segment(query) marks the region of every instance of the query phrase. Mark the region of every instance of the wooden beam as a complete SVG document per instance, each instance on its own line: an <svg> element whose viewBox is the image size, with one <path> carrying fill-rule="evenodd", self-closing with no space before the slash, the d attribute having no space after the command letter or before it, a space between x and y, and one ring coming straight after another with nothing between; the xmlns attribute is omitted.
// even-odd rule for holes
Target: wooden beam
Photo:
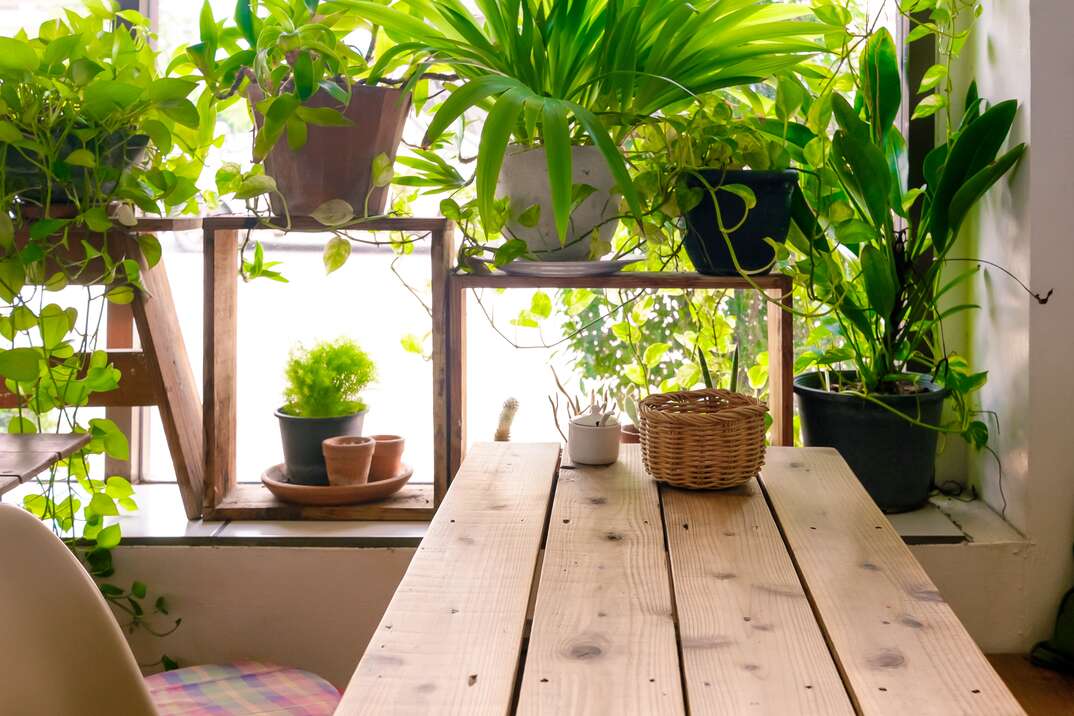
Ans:
<svg viewBox="0 0 1074 716"><path fill-rule="evenodd" d="M205 490L199 497L215 516L220 505L236 484L237 400L237 316L239 256L239 234L232 230L217 231L207 226L204 233L203 363Z"/></svg>
<svg viewBox="0 0 1074 716"><path fill-rule="evenodd" d="M554 476L559 456L558 444L485 443L473 447L439 509L363 656L336 712L337 716L395 713L462 714L507 714L512 704L523 640L523 630Z"/></svg>
<svg viewBox="0 0 1074 716"><path fill-rule="evenodd" d="M680 634L684 681L692 714L814 714L821 716L855 713L770 511L755 479L745 486L717 492L689 491L667 488L661 490Z"/></svg>
<svg viewBox="0 0 1074 716"><path fill-rule="evenodd" d="M434 494L436 505L442 502L453 474L452 467L451 427L454 423L450 400L452 379L452 346L457 345L460 339L451 335L450 313L452 296L447 279L454 263L452 234L445 230L433 232L430 245L431 293L431 325L433 388Z"/></svg>
<svg viewBox="0 0 1074 716"><path fill-rule="evenodd" d="M312 520L316 521L365 520L390 521L428 521L434 513L432 484L410 484L391 497L374 503L328 507L311 507L281 502L259 483L240 483L233 487L219 504L205 510L205 520Z"/></svg>
<svg viewBox="0 0 1074 716"><path fill-rule="evenodd" d="M790 286L790 278L781 274L774 274L752 277L748 280L740 276L710 276L693 273L661 272L623 272L604 276L576 276L538 277L509 275L501 273L483 274L469 274L453 273L450 278L459 288L560 288L663 289L748 289L782 290Z"/></svg>
<svg viewBox="0 0 1074 716"><path fill-rule="evenodd" d="M138 251L143 291L137 291L132 305L137 328L148 361L150 378L159 401L160 415L169 446L178 484L188 519L198 519L202 513L204 461L202 422L202 407L198 397L199 393L186 350L164 264L160 262L150 269Z"/></svg>
<svg viewBox="0 0 1074 716"><path fill-rule="evenodd" d="M873 502L836 450L828 448L773 448L769 449L761 481L848 690L859 713L873 715L945 716L956 713L983 716L1018 716L1024 712L892 526Z"/></svg>
<svg viewBox="0 0 1074 716"><path fill-rule="evenodd" d="M94 407L134 406L150 406L158 403L150 368L145 354L141 351L129 350L109 350L107 359L123 374L118 388L108 392L91 394L88 405ZM20 399L0 383L0 408L12 409L18 407Z"/></svg>
<svg viewBox="0 0 1074 716"><path fill-rule="evenodd" d="M793 317L793 290L789 285L767 292L768 297L777 303L766 302L769 363L769 407L773 418L771 444L781 446L794 446L793 416L794 412L793 375L794 355Z"/></svg>
<svg viewBox="0 0 1074 716"><path fill-rule="evenodd" d="M243 215L223 215L203 218L201 226L207 231L271 230L309 232L323 232L327 230L323 224L307 216L292 216L289 223L287 217L268 217L262 218ZM415 232L430 232L443 231L450 221L442 218L378 217L365 220L360 220L351 226L336 228L357 232L392 231Z"/></svg>
<svg viewBox="0 0 1074 716"><path fill-rule="evenodd" d="M685 714L684 704L658 488L645 474L638 445L627 445L616 464L606 467L578 467L560 472L551 514L517 714Z"/></svg>

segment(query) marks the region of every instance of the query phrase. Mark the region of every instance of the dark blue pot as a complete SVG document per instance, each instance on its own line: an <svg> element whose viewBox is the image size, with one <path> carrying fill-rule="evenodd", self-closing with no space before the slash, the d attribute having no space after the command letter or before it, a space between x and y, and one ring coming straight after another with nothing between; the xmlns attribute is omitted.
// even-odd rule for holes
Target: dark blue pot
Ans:
<svg viewBox="0 0 1074 716"><path fill-rule="evenodd" d="M716 204L698 176L692 174L687 177L687 186L702 188L701 202L686 213L685 248L697 271L702 274L723 276L740 275L732 258L731 247L741 267L748 273L768 273L775 257L775 249L765 241L766 237L778 242L785 241L790 225L790 213L793 188L797 181L797 171L773 171L704 169L698 172L713 189L722 184L743 184L754 192L757 203L747 214L743 198L726 191L715 191ZM718 204L724 227L732 227L743 221L742 226L729 233L729 244L718 227L715 208Z"/></svg>

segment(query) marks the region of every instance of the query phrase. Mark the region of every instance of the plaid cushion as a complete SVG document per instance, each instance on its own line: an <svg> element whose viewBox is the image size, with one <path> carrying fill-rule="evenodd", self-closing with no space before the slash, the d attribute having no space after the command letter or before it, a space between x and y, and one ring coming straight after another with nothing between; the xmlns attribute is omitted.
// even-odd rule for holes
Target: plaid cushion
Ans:
<svg viewBox="0 0 1074 716"><path fill-rule="evenodd" d="M309 672L256 662L237 662L225 665L203 665L165 672L146 677L146 683L160 716L243 716L262 715L285 716L331 716L340 699L338 690L324 679Z"/></svg>

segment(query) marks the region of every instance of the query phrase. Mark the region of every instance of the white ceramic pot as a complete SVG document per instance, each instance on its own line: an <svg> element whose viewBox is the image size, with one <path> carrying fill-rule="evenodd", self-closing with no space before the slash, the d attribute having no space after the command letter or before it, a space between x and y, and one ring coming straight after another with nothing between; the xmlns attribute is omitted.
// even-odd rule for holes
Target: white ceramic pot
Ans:
<svg viewBox="0 0 1074 716"><path fill-rule="evenodd" d="M551 200L545 151L543 147L527 148L514 145L508 148L498 180L498 195L510 197L511 215L517 216L535 204L540 206L539 222L533 227L524 227L516 221L508 221L507 228L511 235L522 240L539 259L551 261L580 261L589 258L592 230L598 227L601 241L610 242L619 221L613 218L618 214L618 195L612 196L611 191L615 182L605 159L598 149L592 146L572 146L572 183L591 185L597 190L578 206L572 214L564 244L560 243L556 230Z"/></svg>
<svg viewBox="0 0 1074 716"><path fill-rule="evenodd" d="M597 427L571 422L569 426L568 439L568 451L573 463L587 465L608 465L617 461L620 447L620 425L616 423Z"/></svg>

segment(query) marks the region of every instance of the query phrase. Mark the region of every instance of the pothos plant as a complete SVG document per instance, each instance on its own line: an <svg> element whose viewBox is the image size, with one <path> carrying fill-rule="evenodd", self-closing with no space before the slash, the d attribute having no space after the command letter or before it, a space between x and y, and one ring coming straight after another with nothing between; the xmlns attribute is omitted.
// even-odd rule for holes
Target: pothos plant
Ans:
<svg viewBox="0 0 1074 716"><path fill-rule="evenodd" d="M121 539L121 527L106 519L137 508L129 482L118 476L93 477L91 464L101 456L128 459L127 438L110 419L82 417L92 395L116 389L122 377L97 344L105 305L130 303L141 286L140 271L160 260L161 247L152 235L141 235L128 246L125 235L115 230L136 224L135 210L154 214L196 209L196 180L213 137L215 103L210 94L195 95L199 85L190 79L159 72L146 18L99 0L88 1L85 15L68 9L62 17L44 23L34 38L24 33L0 39L0 272L0 333L6 346L0 352L0 375L15 407L6 427L11 433L60 432L90 433L91 442L38 481L39 491L25 497L24 507L53 526L97 578L105 580L113 574L111 551ZM112 605L129 616L129 624L155 630L146 615L168 612L163 597L149 604L146 586L138 581L125 587L103 582L100 590ZM82 296L80 308L71 307L69 297Z"/></svg>
<svg viewBox="0 0 1074 716"><path fill-rule="evenodd" d="M352 124L345 114L355 86L365 84L402 85L405 80L386 77L387 73L412 69L404 60L380 63L376 76L371 76L371 63L392 44L379 27L369 22L350 0L239 0L231 19L217 20L206 0L200 14L200 42L187 47L184 54L173 61L173 67L187 68L199 75L219 103L245 98L256 118L253 145L253 166L245 169L236 163L225 163L215 175L218 193L245 202L249 212L266 217L269 213L259 200L270 195L283 209L283 231L291 227L290 213L273 177L266 173L263 162L275 146L284 145L294 152L306 145L310 127L346 127ZM365 207L354 207L342 199L330 199L310 214L334 236L324 248L324 265L329 273L341 267L349 257L352 241L360 241L346 232L368 220L368 194ZM275 265L264 261L262 246L247 239L243 244L243 278L261 278L286 281ZM373 158L371 191L388 185L393 177L393 164L387 153ZM410 83L420 106L426 85L417 81ZM247 248L253 245L254 256L248 259ZM415 70L410 74L420 81L421 75Z"/></svg>

